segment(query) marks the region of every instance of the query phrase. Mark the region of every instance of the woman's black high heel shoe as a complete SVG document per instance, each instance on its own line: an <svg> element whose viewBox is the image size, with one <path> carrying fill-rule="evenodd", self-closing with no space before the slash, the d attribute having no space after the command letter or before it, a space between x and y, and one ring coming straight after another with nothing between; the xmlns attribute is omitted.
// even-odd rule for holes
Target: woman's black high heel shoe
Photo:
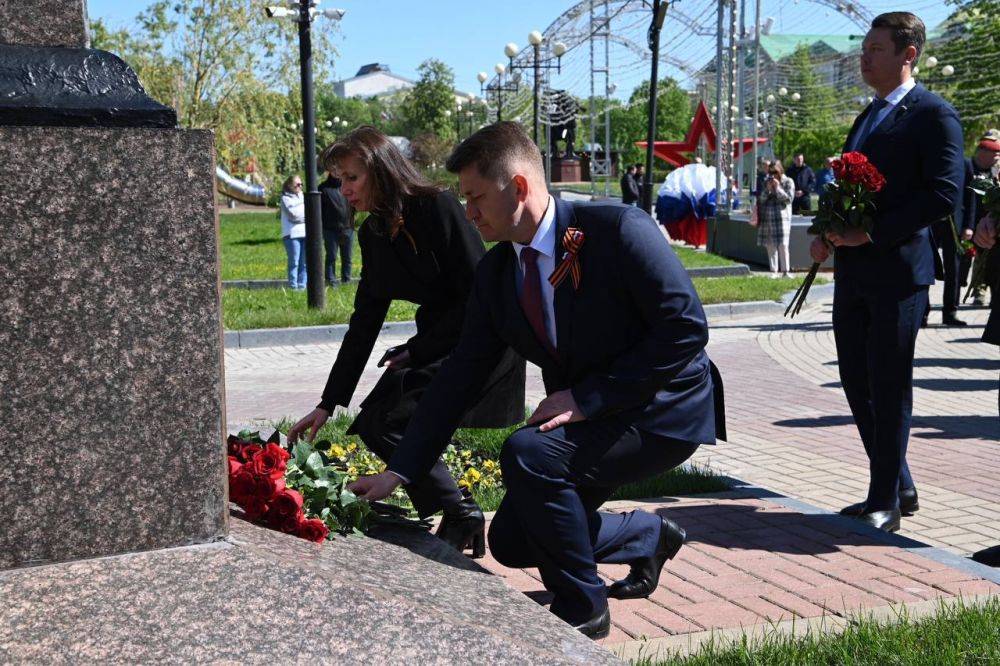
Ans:
<svg viewBox="0 0 1000 666"><path fill-rule="evenodd" d="M485 557L485 518L480 508L471 497L466 496L460 503L445 508L441 522L436 532L436 536L444 541L460 552L464 553L466 549L471 548L473 560Z"/></svg>

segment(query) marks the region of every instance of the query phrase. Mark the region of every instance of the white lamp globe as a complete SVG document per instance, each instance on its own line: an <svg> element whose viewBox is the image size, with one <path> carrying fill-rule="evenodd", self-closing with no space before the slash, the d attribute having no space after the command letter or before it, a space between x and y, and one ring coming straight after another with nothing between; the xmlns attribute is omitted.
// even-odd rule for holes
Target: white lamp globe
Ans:
<svg viewBox="0 0 1000 666"><path fill-rule="evenodd" d="M479 72L477 76L478 81L482 84L486 82L488 78L488 75L484 72Z"/></svg>
<svg viewBox="0 0 1000 666"><path fill-rule="evenodd" d="M556 42L553 46L553 52L556 57L560 57L566 53L568 47L564 43L560 41L561 42Z"/></svg>
<svg viewBox="0 0 1000 666"><path fill-rule="evenodd" d="M516 44L512 42L505 45L504 52L507 57L512 58L517 55L519 50Z"/></svg>
<svg viewBox="0 0 1000 666"><path fill-rule="evenodd" d="M931 56L926 59L925 64L926 68L932 68L936 67L939 61L935 56Z"/></svg>
<svg viewBox="0 0 1000 666"><path fill-rule="evenodd" d="M506 71L506 67L501 63L497 63L494 68L494 70L497 74L502 76L505 72Z"/></svg>
<svg viewBox="0 0 1000 666"><path fill-rule="evenodd" d="M766 98L766 102L769 103L774 103L776 99L774 95L772 94L768 94Z"/></svg>
<svg viewBox="0 0 1000 666"><path fill-rule="evenodd" d="M941 74L946 77L953 75L955 71L954 67L950 65L944 65L941 70Z"/></svg>
<svg viewBox="0 0 1000 666"><path fill-rule="evenodd" d="M543 34L539 31L535 30L530 32L528 38L529 43L534 46L537 46L541 44L543 40Z"/></svg>
<svg viewBox="0 0 1000 666"><path fill-rule="evenodd" d="M344 120L341 121L341 126L346 128L349 124L348 121Z"/></svg>
<svg viewBox="0 0 1000 666"><path fill-rule="evenodd" d="M326 127L330 128L331 127L333 126L333 122L329 120L325 122Z"/></svg>
<svg viewBox="0 0 1000 666"><path fill-rule="evenodd" d="M794 101L798 101L801 99L801 95L797 92L791 95L792 100Z"/></svg>
<svg viewBox="0 0 1000 666"><path fill-rule="evenodd" d="M778 94L782 96L783 96L787 95L788 91L786 87L783 86L778 89Z"/></svg>

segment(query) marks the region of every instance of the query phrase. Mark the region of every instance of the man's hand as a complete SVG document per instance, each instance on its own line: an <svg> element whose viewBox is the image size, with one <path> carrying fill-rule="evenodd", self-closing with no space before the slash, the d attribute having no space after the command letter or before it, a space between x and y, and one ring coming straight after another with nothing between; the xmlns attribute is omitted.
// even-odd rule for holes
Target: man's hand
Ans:
<svg viewBox="0 0 1000 666"><path fill-rule="evenodd" d="M827 239L836 247L853 247L868 244L871 240L867 233L857 228L852 228L847 230L842 234L831 232L827 233Z"/></svg>
<svg viewBox="0 0 1000 666"><path fill-rule="evenodd" d="M398 476L388 471L376 475L361 477L347 486L347 489L355 494L358 498L366 500L370 502L381 500L389 496L403 481Z"/></svg>
<svg viewBox="0 0 1000 666"><path fill-rule="evenodd" d="M821 264L826 261L829 256L830 252L829 248L821 237L817 236L810 244L810 254L814 262Z"/></svg>
<svg viewBox="0 0 1000 666"><path fill-rule="evenodd" d="M797 198L801 198L803 195L804 194L802 190L796 190L795 193L795 197Z"/></svg>
<svg viewBox="0 0 1000 666"><path fill-rule="evenodd" d="M966 241L971 240L974 234L974 230L970 229L963 229L961 236L961 240Z"/></svg>
<svg viewBox="0 0 1000 666"><path fill-rule="evenodd" d="M574 399L570 390L562 390L547 396L538 406L527 420L527 424L532 425L539 424L540 432L546 432L569 423L581 421L586 419Z"/></svg>
<svg viewBox="0 0 1000 666"><path fill-rule="evenodd" d="M311 412L296 423L289 431L287 436L290 444L295 444L302 433L308 429L309 433L307 440L312 443L317 433L317 432L330 417L330 412L320 408L316 408Z"/></svg>
<svg viewBox="0 0 1000 666"><path fill-rule="evenodd" d="M385 366L389 368L404 368L409 365L410 358L410 354L408 350L405 350L400 353L393 356L386 360Z"/></svg>
<svg viewBox="0 0 1000 666"><path fill-rule="evenodd" d="M997 228L996 221L989 216L987 216L978 223L973 240L976 245L985 249L992 249L996 242Z"/></svg>

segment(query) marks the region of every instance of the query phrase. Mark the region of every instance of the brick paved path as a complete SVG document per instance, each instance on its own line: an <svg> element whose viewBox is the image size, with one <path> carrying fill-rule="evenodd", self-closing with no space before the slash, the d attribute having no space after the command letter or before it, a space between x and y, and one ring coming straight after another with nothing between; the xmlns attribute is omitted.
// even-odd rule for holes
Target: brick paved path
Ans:
<svg viewBox="0 0 1000 666"><path fill-rule="evenodd" d="M929 607L928 600L959 595L997 594L1000 588L976 574L999 578L956 557L1000 541L1000 424L995 409L1000 356L996 348L978 342L987 311L963 310L960 315L974 325L964 329L935 327L940 313L931 313L932 326L919 334L915 367L914 427L908 456L920 493L921 511L903 521L902 537L885 538L828 512L864 497L868 465L838 381L828 302L790 322L773 317L713 323L709 352L725 379L730 442L701 449L693 459L748 486L720 496L616 503L611 507L624 510L637 506L664 513L685 527L691 537L650 600L613 603L614 630L605 642L626 656L719 629L760 626L797 619L799 629L817 620L834 625L850 610L883 608L892 603ZM255 420L303 415L316 404L337 344L226 351L227 410L231 430ZM542 603L547 599L535 571L509 571L487 558L486 567ZM529 367L528 404L535 404L543 395L539 375ZM352 406L356 406L378 375L371 361ZM402 338L382 337L371 359ZM621 575L623 567L601 568L609 579Z"/></svg>

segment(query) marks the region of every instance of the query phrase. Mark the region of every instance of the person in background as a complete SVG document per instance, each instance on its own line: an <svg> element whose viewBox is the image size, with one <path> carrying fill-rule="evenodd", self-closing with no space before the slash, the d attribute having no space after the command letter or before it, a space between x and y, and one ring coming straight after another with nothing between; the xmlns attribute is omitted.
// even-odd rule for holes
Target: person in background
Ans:
<svg viewBox="0 0 1000 666"><path fill-rule="evenodd" d="M319 187L322 205L323 235L326 255L325 268L325 277L328 284L334 284L336 280L336 261L339 252L341 264L341 282L348 283L351 277L354 227L353 229L353 212L340 190L342 182L331 173L327 171L327 178Z"/></svg>
<svg viewBox="0 0 1000 666"><path fill-rule="evenodd" d="M639 201L641 201L645 191L646 176L644 170L644 165L638 162L635 166L635 173L634 177L639 194Z"/></svg>
<svg viewBox="0 0 1000 666"><path fill-rule="evenodd" d="M281 233L287 256L287 277L289 289L298 290L304 290L306 286L307 276L305 252L305 238L306 232L304 199L302 191L302 179L295 174L284 181L280 205Z"/></svg>
<svg viewBox="0 0 1000 666"><path fill-rule="evenodd" d="M997 221L988 216L980 220L975 231L974 241L977 246L986 249L994 249L989 254L989 260L992 268L995 272L1000 272L1000 250L996 249L998 234L998 226ZM982 337L982 341L994 345L1000 345L1000 299L994 294L991 303L990 315ZM973 560L989 566L995 567L1000 566L1000 544L977 552L972 555ZM998 394L998 414L1000 414L1000 394Z"/></svg>
<svg viewBox="0 0 1000 666"><path fill-rule="evenodd" d="M288 430L290 444L305 434L311 442L337 406L349 407L392 302L400 299L418 305L415 315L416 332L405 344L389 349L378 365L387 369L360 404L360 410L346 434L358 434L369 450L386 462L391 458L424 392L458 341L477 265L485 253L484 243L474 228L465 221L462 206L451 193L427 181L387 137L372 126L362 126L341 137L321 154L324 167L342 178L341 192L353 209L370 213L357 232L363 263L351 318L318 406ZM463 495L444 462L438 458L408 478L404 488L421 519L442 511L444 516L435 535L461 552L470 547L474 558L485 553L484 516L474 499ZM476 393L465 396L469 409L461 412L462 423L469 427L497 428L517 424L524 419L525 364L512 352L498 357L488 370L489 378Z"/></svg>
<svg viewBox="0 0 1000 666"><path fill-rule="evenodd" d="M965 183L962 232L974 229L982 216L980 197L973 192L968 187L975 178L987 178L1000 183L1000 130L990 129L980 139L973 157L966 160ZM968 275L974 261L971 256L965 255L960 260L960 284L967 284ZM985 305L986 286L981 285L972 291L975 305L981 306ZM987 269L987 274L996 269L994 264ZM996 294L992 294L992 298L996 300ZM963 240L968 239L963 234ZM989 278L986 283L992 283Z"/></svg>
<svg viewBox="0 0 1000 666"><path fill-rule="evenodd" d="M794 197L792 201L792 214L798 214L811 211L811 194L814 190L816 180L815 175L811 168L805 164L804 154L798 153L794 158L793 166L787 170L787 176L792 179L795 185Z"/></svg>
<svg viewBox="0 0 1000 666"><path fill-rule="evenodd" d="M791 203L795 187L793 180L785 175L780 160L775 160L766 174L758 205L758 245L765 247L768 253L769 266L772 278L790 276L789 246L792 210Z"/></svg>
<svg viewBox="0 0 1000 666"><path fill-rule="evenodd" d="M638 185L636 184L635 177L636 169L634 165L629 165L625 173L621 178L620 182L622 194L622 203L626 205L636 206L640 196Z"/></svg>
<svg viewBox="0 0 1000 666"><path fill-rule="evenodd" d="M816 177L815 192L820 196L824 191L826 184L833 182L835 178L833 173L832 164L835 158L833 157L827 157L825 160L825 166L816 172Z"/></svg>

